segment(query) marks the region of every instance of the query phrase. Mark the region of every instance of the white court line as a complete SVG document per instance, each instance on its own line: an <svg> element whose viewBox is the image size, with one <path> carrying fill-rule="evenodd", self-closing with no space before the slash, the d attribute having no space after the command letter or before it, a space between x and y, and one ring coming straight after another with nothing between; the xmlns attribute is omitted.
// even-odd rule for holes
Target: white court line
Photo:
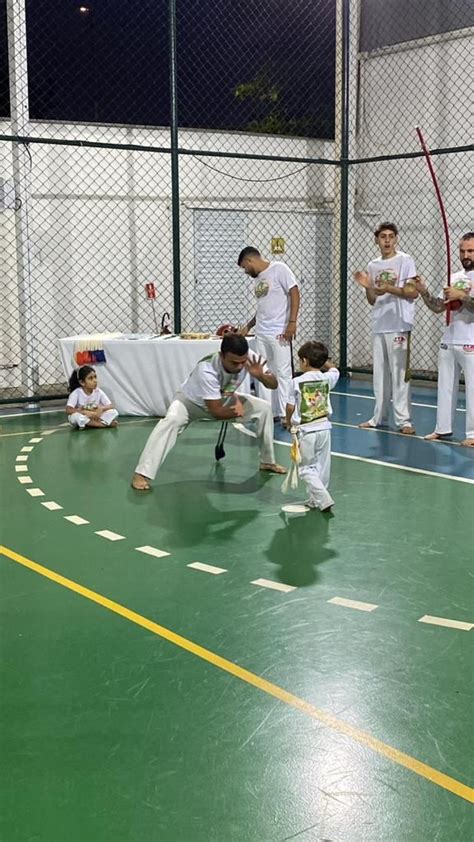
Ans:
<svg viewBox="0 0 474 842"><path fill-rule="evenodd" d="M332 390L331 394L337 395L345 397L349 397L360 398L375 401L375 396L366 395L355 393L348 393ZM410 405L424 408L428 408L437 409L437 405L413 402L413 400ZM466 409L457 407L456 411L465 413Z"/></svg>
<svg viewBox="0 0 474 842"><path fill-rule="evenodd" d="M222 568L198 562L194 562L186 566L200 571L205 572L212 574L217 575L228 572L227 570Z"/></svg>
<svg viewBox="0 0 474 842"><path fill-rule="evenodd" d="M30 443L34 444L39 443L43 440L42 437L34 437L29 440L29 444Z"/></svg>
<svg viewBox="0 0 474 842"><path fill-rule="evenodd" d="M24 484L31 484L33 483L33 479L29 476L18 476L17 478L19 483Z"/></svg>
<svg viewBox="0 0 474 842"><path fill-rule="evenodd" d="M28 460L28 456L26 455L18 455L16 458L16 462L25 462Z"/></svg>
<svg viewBox="0 0 474 842"><path fill-rule="evenodd" d="M63 509L63 507L54 501L49 501L45 502L41 502L41 505L45 507L47 509L52 511L59 510Z"/></svg>
<svg viewBox="0 0 474 842"><path fill-rule="evenodd" d="M28 453L32 451L33 451L34 447L32 446L25 446L23 447L22 447L20 452L24 453Z"/></svg>
<svg viewBox="0 0 474 842"><path fill-rule="evenodd" d="M406 471L439 478L452 480L469 484L474 484L474 479L446 474L423 469L413 468L408 466L400 465L379 460L331 451L331 455L338 457L394 469ZM256 438L256 434L246 428L239 422L233 423L233 427L239 431L251 437ZM291 447L291 442L282 441L278 439L274 439L274 443L287 447Z"/></svg>
<svg viewBox="0 0 474 842"><path fill-rule="evenodd" d="M65 410L60 408L58 409L49 409L51 410L44 409L40 409L32 411L27 411L16 413L12 413L4 414L0 412L0 420L3 418L10 418L19 417L26 418L30 416L45 414L63 414Z"/></svg>
<svg viewBox="0 0 474 842"><path fill-rule="evenodd" d="M94 532L95 534L111 541L125 540L125 536L119 535L119 534L109 530L102 530Z"/></svg>
<svg viewBox="0 0 474 842"><path fill-rule="evenodd" d="M26 489L27 492L30 496L35 497L45 496L45 494L41 489L37 488L32 488L34 489Z"/></svg>
<svg viewBox="0 0 474 842"><path fill-rule="evenodd" d="M343 598L338 597L334 597L326 602L341 606L367 612L371 612L377 608L379 605L354 600Z"/></svg>
<svg viewBox="0 0 474 842"><path fill-rule="evenodd" d="M251 581L251 584L262 587L279 591L287 593L296 590L296 587L273 581L262 578Z"/></svg>
<svg viewBox="0 0 474 842"><path fill-rule="evenodd" d="M136 547L135 550L158 558L165 557L170 555L170 553L159 549L152 546L145 545L141 547Z"/></svg>
<svg viewBox="0 0 474 842"><path fill-rule="evenodd" d="M430 624L457 629L460 630L469 631L474 627L474 623L471 623L453 620L427 615L425 615L419 619L418 622Z"/></svg>
<svg viewBox="0 0 474 842"><path fill-rule="evenodd" d="M91 523L89 521L79 516L75 515L71 515L69 516L64 516L64 519L76 525L81 525Z"/></svg>
<svg viewBox="0 0 474 842"><path fill-rule="evenodd" d="M429 476L452 480L469 484L474 484L474 479L463 477L445 474L437 472L400 465L353 455L340 453L332 451L332 455L341 458L351 459L353 460L395 469ZM289 442L287 446L292 446Z"/></svg>
<svg viewBox="0 0 474 842"><path fill-rule="evenodd" d="M27 472L28 470L28 466L26 465L15 465L15 471L18 473L23 472Z"/></svg>

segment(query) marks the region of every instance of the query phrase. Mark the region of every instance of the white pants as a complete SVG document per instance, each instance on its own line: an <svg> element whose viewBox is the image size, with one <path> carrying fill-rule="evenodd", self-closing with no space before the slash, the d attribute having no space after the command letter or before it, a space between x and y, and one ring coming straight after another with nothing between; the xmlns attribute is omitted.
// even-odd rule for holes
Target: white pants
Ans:
<svg viewBox="0 0 474 842"><path fill-rule="evenodd" d="M268 389L259 382L256 383L257 392L258 396L273 405L274 413L282 419L286 417L286 405L288 401L289 391L292 378L291 357L291 350L290 343L272 336L256 336L255 352L267 360L268 367L278 380L278 387L276 391Z"/></svg>
<svg viewBox="0 0 474 842"><path fill-rule="evenodd" d="M165 417L157 424L150 435L140 456L135 472L150 479L154 479L158 470L169 452L174 447L178 435L192 422L199 419L213 419L208 410L197 405L186 398L182 393L178 393L169 407ZM234 418L234 421L255 422L257 438L259 442L261 463L275 463L273 440L273 421L271 407L264 401L249 395L238 394L244 408L244 418Z"/></svg>
<svg viewBox="0 0 474 842"><path fill-rule="evenodd" d="M394 418L396 427L411 426L411 410L410 383L405 381L405 376L407 365L407 353L409 337L408 331L401 333L387 333L375 334L373 338L373 384L375 399L374 415L369 422L374 427L388 422L390 403L392 397Z"/></svg>
<svg viewBox="0 0 474 842"><path fill-rule="evenodd" d="M68 416L69 423L75 427L83 428L88 425L91 419L87 416L79 412L76 412ZM109 426L118 416L118 411L115 409L105 410L100 417L100 421L106 426Z"/></svg>
<svg viewBox="0 0 474 842"><path fill-rule="evenodd" d="M441 344L438 359L438 383L437 416L435 432L439 434L452 433L458 394L460 371L464 371L466 402L466 438L474 440L474 345L449 345Z"/></svg>
<svg viewBox="0 0 474 842"><path fill-rule="evenodd" d="M299 468L299 476L306 482L310 505L323 509L335 504L327 489L330 477L331 455L330 449L331 441L330 429L320 431L298 432L298 439L301 456L301 462Z"/></svg>

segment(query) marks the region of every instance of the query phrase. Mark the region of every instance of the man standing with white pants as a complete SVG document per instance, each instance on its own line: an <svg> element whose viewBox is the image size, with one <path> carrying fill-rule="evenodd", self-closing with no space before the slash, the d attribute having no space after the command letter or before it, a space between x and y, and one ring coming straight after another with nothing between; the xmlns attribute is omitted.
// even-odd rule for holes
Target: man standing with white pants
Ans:
<svg viewBox="0 0 474 842"><path fill-rule="evenodd" d="M295 337L300 298L298 282L292 271L282 261L265 261L255 247L246 247L241 251L237 263L255 282L255 294L257 301L256 315L245 325L239 329L242 336L246 336L251 328L255 326L256 344L256 352L265 358L278 380L276 410L283 426L286 426L286 407L292 375L291 354L291 340ZM258 384L258 396L271 402L271 394L262 384Z"/></svg>
<svg viewBox="0 0 474 842"><path fill-rule="evenodd" d="M410 383L408 374L410 338L415 316L415 300L418 295L415 284L416 269L413 257L397 249L398 239L398 228L393 222L383 222L374 233L376 243L380 249L381 257L368 263L367 272L358 271L353 275L356 282L365 289L367 300L372 307L373 353L373 383L375 399L374 413L371 419L358 425L363 428L372 429L387 423L391 397L395 424L403 435L413 435L415 431L411 419Z"/></svg>
<svg viewBox="0 0 474 842"><path fill-rule="evenodd" d="M446 326L441 342L438 359L438 388L437 415L435 431L424 438L428 440L441 440L452 435L454 417L457 401L460 371L464 372L466 401L466 437L462 442L463 446L474 447L474 232L469 232L461 238L459 245L460 260L464 270L451 275L451 285L444 288L439 298L429 293L422 278L417 278L417 288L426 305L435 313L446 312L447 305L451 302L449 325Z"/></svg>

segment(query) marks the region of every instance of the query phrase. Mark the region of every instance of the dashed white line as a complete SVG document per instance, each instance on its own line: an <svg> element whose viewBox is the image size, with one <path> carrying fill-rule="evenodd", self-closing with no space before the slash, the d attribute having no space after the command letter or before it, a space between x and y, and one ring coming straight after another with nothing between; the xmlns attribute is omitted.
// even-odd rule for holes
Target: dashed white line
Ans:
<svg viewBox="0 0 474 842"><path fill-rule="evenodd" d="M198 562L194 562L187 565L189 567L200 571L209 573L215 575L217 575L228 572L227 570L222 568Z"/></svg>
<svg viewBox="0 0 474 842"><path fill-rule="evenodd" d="M27 472L28 470L28 466L26 465L15 465L15 471L18 473L23 472Z"/></svg>
<svg viewBox="0 0 474 842"><path fill-rule="evenodd" d="M34 489L26 489L27 492L30 496L35 497L45 496L45 494L41 489L37 488L32 488Z"/></svg>
<svg viewBox="0 0 474 842"><path fill-rule="evenodd" d="M469 631L474 627L474 623L463 622L429 615L425 615L419 619L418 622L440 626L452 628L460 630Z"/></svg>
<svg viewBox="0 0 474 842"><path fill-rule="evenodd" d="M20 452L23 453L28 453L32 451L33 451L34 447L32 446L25 446L21 448Z"/></svg>
<svg viewBox="0 0 474 842"><path fill-rule="evenodd" d="M18 476L17 478L19 483L24 484L31 484L33 483L33 479L29 476Z"/></svg>
<svg viewBox="0 0 474 842"><path fill-rule="evenodd" d="M49 435L50 435L56 432L56 429L50 429L52 430L43 431L42 434L43 437Z"/></svg>
<svg viewBox="0 0 474 842"><path fill-rule="evenodd" d="M101 530L95 532L95 534L111 541L125 540L125 536L119 534L109 530Z"/></svg>
<svg viewBox="0 0 474 842"><path fill-rule="evenodd" d="M169 553L149 545L145 545L140 547L136 547L135 550L151 556L159 558L168 556L171 554Z"/></svg>
<svg viewBox="0 0 474 842"><path fill-rule="evenodd" d="M295 586L290 586L285 584L262 578L251 581L251 584L265 588L267 588L279 591L286 593L296 590Z"/></svg>
<svg viewBox="0 0 474 842"><path fill-rule="evenodd" d="M34 437L29 440L29 443L34 444L39 443L42 441L42 437Z"/></svg>
<svg viewBox="0 0 474 842"><path fill-rule="evenodd" d="M47 501L45 502L41 502L41 505L47 509L52 511L59 510L63 509L63 507L54 501Z"/></svg>
<svg viewBox="0 0 474 842"><path fill-rule="evenodd" d="M76 525L81 525L91 523L89 521L79 516L75 515L71 515L69 516L64 516L64 519Z"/></svg>
<svg viewBox="0 0 474 842"><path fill-rule="evenodd" d="M16 458L16 462L25 462L28 460L28 456L26 455L18 455Z"/></svg>
<svg viewBox="0 0 474 842"><path fill-rule="evenodd" d="M354 600L339 597L335 597L327 601L330 603L362 611L370 612L378 608L378 605Z"/></svg>

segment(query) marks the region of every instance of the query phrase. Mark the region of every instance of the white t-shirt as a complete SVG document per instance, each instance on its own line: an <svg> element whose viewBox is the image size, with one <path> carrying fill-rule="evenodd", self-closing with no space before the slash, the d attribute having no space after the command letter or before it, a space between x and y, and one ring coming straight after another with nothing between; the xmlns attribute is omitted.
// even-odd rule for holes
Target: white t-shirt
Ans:
<svg viewBox="0 0 474 842"><path fill-rule="evenodd" d="M450 324L446 326L442 339L442 343L450 345L452 344L461 345L474 345L474 313L469 311L463 306L461 308L450 312ZM474 271L467 272L463 270L455 273L451 277L451 285L458 288L468 290L471 298L474 297ZM444 298L444 293L441 289L439 297Z"/></svg>
<svg viewBox="0 0 474 842"><path fill-rule="evenodd" d="M332 410L329 394L336 384L339 378L339 372L335 367L326 372L315 370L308 371L292 380L288 401L295 406L292 418L292 423L304 431L318 431L331 429L331 424L329 419L332 414Z"/></svg>
<svg viewBox="0 0 474 842"><path fill-rule="evenodd" d="M110 406L111 402L105 393L100 388L96 388L91 394L87 394L81 387L79 387L71 392L67 401L67 406L71 408L76 408L80 411L85 409L88 410L94 410L101 406Z"/></svg>
<svg viewBox="0 0 474 842"><path fill-rule="evenodd" d="M385 333L396 333L410 331L414 323L415 311L415 301L409 301L388 293L380 297L378 295L372 308L372 330L374 334ZM371 261L368 265L367 270L373 286L380 287L385 283L402 288L408 279L414 277L417 273L413 258L408 254L398 251L394 257L386 259L381 258Z"/></svg>
<svg viewBox="0 0 474 842"><path fill-rule="evenodd" d="M292 271L283 263L279 261L274 261L254 279L255 283L254 289L257 302L255 332L257 336L271 336L275 337L281 335L287 327L290 311L290 303L289 292L294 286L299 287L298 282Z"/></svg>
<svg viewBox="0 0 474 842"><path fill-rule="evenodd" d="M190 401L204 408L206 400L217 400L231 398L245 379L248 373L245 367L238 373L229 373L224 369L220 353L216 352L212 355L203 359L197 364L181 387L181 391ZM253 361L259 358L253 351L249 350L248 359ZM268 372L269 368L265 367L264 371Z"/></svg>

